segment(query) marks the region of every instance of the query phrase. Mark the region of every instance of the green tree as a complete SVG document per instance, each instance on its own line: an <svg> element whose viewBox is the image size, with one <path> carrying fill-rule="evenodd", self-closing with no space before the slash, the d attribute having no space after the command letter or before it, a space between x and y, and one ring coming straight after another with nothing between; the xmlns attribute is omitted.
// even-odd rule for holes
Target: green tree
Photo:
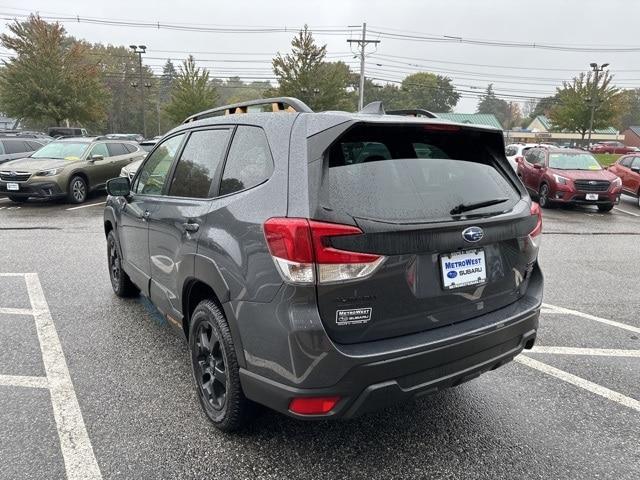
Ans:
<svg viewBox="0 0 640 480"><path fill-rule="evenodd" d="M407 76L402 82L401 86L404 108L420 108L436 112L450 112L455 106L460 98L460 94L457 91L450 78L427 72L419 72Z"/></svg>
<svg viewBox="0 0 640 480"><path fill-rule="evenodd" d="M510 107L508 102L497 97L493 89L493 84L489 84L485 93L481 98L477 108L477 113L488 114L494 114L504 128L509 128L508 124L510 124Z"/></svg>
<svg viewBox="0 0 640 480"><path fill-rule="evenodd" d="M620 93L620 104L621 108L617 118L615 121L615 125L621 132L632 126L640 125L640 89L628 89L630 90L625 90Z"/></svg>
<svg viewBox="0 0 640 480"><path fill-rule="evenodd" d="M386 110L393 110L402 109L406 107L405 99L402 91L398 85L387 83L382 85L375 83L369 79L365 79L365 86L364 105L374 101L382 101L383 105ZM354 94L354 109L357 102L357 98Z"/></svg>
<svg viewBox="0 0 640 480"><path fill-rule="evenodd" d="M292 49L291 53L284 55L278 53L272 62L274 73L278 80L279 85L272 93L282 96L291 96L299 98L315 110L342 109L352 108L351 95L348 89L351 77L351 73L348 66L342 62L325 62L326 45L320 46L316 44L312 34L306 26L295 36L291 43Z"/></svg>
<svg viewBox="0 0 640 480"><path fill-rule="evenodd" d="M563 86L557 89L557 102L550 112L550 118L555 128L580 133L583 140L589 130L592 102L596 101L593 126L594 130L611 126L621 110L620 97L620 90L611 85L612 78L607 70L599 77L596 85L594 73L590 71L586 73L581 73L570 82L564 82Z"/></svg>
<svg viewBox="0 0 640 480"><path fill-rule="evenodd" d="M209 72L200 68L196 67L194 58L190 55L180 68L173 87L171 99L165 109L166 114L174 125L183 121L189 116L207 109L213 108L216 103L218 96L215 87L209 82Z"/></svg>
<svg viewBox="0 0 640 480"><path fill-rule="evenodd" d="M86 46L67 37L64 29L59 23L47 23L36 15L32 15L24 22L15 21L8 26L9 33L0 35L0 44L5 48L14 52L14 57L6 61L0 73L0 110L9 115L35 122L52 122L59 126L64 120L82 124L99 121L105 117L105 91L100 82L99 69L95 61L88 54Z"/></svg>

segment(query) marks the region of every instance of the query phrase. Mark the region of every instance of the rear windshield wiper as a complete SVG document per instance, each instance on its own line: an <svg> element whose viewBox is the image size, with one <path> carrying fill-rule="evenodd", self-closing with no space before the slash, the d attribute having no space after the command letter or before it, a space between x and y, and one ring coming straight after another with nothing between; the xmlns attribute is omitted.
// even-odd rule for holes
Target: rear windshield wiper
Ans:
<svg viewBox="0 0 640 480"><path fill-rule="evenodd" d="M496 199L480 202L466 204L462 203L456 206L450 211L450 215L459 215L464 212L503 203L509 200L508 198L498 198Z"/></svg>

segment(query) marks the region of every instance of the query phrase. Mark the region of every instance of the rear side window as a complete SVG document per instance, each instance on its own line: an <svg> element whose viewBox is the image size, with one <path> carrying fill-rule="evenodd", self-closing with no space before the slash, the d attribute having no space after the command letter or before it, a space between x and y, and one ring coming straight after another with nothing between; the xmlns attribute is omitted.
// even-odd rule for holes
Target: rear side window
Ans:
<svg viewBox="0 0 640 480"><path fill-rule="evenodd" d="M125 155L129 153L128 151L123 144L119 143L108 143L107 145L108 151L109 149L110 156L114 156Z"/></svg>
<svg viewBox="0 0 640 480"><path fill-rule="evenodd" d="M8 154L23 153L31 150L25 142L20 140L15 140L11 141L5 141L5 153Z"/></svg>
<svg viewBox="0 0 640 480"><path fill-rule="evenodd" d="M323 198L328 199L331 209L343 211L353 217L395 223L416 223L453 220L450 210L460 205L503 199L501 204L475 209L468 214L493 214L511 209L520 200L520 194L512 182L496 168L496 159L491 152L502 152L504 147L494 133L453 128L449 131L430 131L421 126L380 126L363 124L355 127L346 133L328 149L328 174L325 174ZM346 146L355 142L374 143L378 152L384 147L389 155L358 155L356 163L344 154Z"/></svg>
<svg viewBox="0 0 640 480"><path fill-rule="evenodd" d="M169 193L172 196L198 198L211 198L211 190L214 178L219 166L224 158L231 130L223 129L195 131L190 135L176 168Z"/></svg>
<svg viewBox="0 0 640 480"><path fill-rule="evenodd" d="M226 163L220 187L220 195L225 195L253 187L268 179L273 171L273 161L266 136L262 128L247 126L239 126L236 130Z"/></svg>
<svg viewBox="0 0 640 480"><path fill-rule="evenodd" d="M26 141L27 145L31 148L29 149L33 151L37 150L42 147L42 144L39 143L34 141Z"/></svg>
<svg viewBox="0 0 640 480"><path fill-rule="evenodd" d="M132 153L136 151L137 151L137 149L134 145L130 144L121 144L124 146L128 153Z"/></svg>

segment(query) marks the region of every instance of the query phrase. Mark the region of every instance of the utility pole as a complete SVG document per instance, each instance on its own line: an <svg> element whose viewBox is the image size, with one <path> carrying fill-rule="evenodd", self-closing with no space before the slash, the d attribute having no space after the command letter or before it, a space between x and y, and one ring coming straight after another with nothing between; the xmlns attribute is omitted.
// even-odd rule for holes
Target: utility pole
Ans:
<svg viewBox="0 0 640 480"><path fill-rule="evenodd" d="M360 51L360 69L359 90L359 94L358 109L362 110L364 106L364 94L365 72L365 68L366 46L369 44L377 44L381 42L378 40L366 40L366 22L362 24L362 35L361 39L348 39L347 42L351 44L356 43Z"/></svg>
<svg viewBox="0 0 640 480"><path fill-rule="evenodd" d="M595 73L594 77L594 81L592 89L591 107L589 129L587 147L588 149L591 145L591 141L595 114L595 110L598 104L598 91L599 73L604 71L605 68L609 66L609 64L605 63L600 66L595 62L590 64L590 66Z"/></svg>
<svg viewBox="0 0 640 480"><path fill-rule="evenodd" d="M133 52L138 54L139 60L139 80L141 100L141 114L143 130L143 135L146 139L147 134L145 112L145 85L143 81L142 54L146 53L146 45L130 45L130 47L133 51ZM134 86L132 82L132 86Z"/></svg>

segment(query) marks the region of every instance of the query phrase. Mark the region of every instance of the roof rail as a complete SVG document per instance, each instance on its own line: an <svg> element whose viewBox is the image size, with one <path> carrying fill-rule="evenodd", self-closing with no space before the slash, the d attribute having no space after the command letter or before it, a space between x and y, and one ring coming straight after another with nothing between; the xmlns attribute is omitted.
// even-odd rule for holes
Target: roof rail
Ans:
<svg viewBox="0 0 640 480"><path fill-rule="evenodd" d="M385 115L385 110L382 101L375 101L369 103L361 109L358 113L363 114L370 114Z"/></svg>
<svg viewBox="0 0 640 480"><path fill-rule="evenodd" d="M291 97L273 97L275 98L260 99L247 101L215 108L198 113L187 118L183 123L187 123L206 118L215 116L235 114L248 113L249 107L264 106L271 105L271 112L304 112L309 113L314 111L311 108L299 99Z"/></svg>
<svg viewBox="0 0 640 480"><path fill-rule="evenodd" d="M437 118L437 115L427 110L423 109L403 109L401 110L396 110L388 111L385 113L392 115L414 116L417 117Z"/></svg>

